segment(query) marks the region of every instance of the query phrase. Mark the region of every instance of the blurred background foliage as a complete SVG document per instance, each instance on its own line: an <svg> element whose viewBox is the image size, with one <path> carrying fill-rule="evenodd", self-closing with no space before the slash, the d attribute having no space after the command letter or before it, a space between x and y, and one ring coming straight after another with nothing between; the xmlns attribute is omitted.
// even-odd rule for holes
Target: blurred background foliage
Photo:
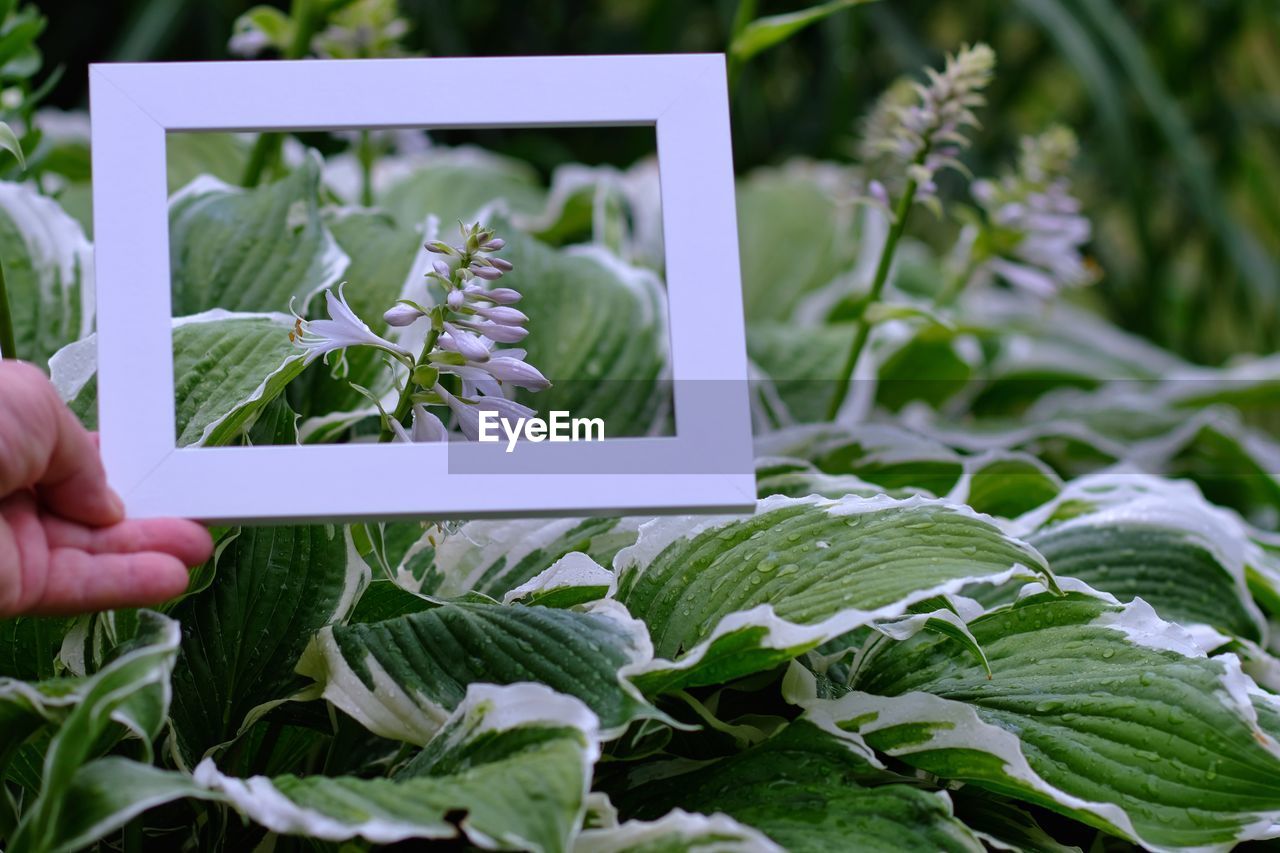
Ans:
<svg viewBox="0 0 1280 853"><path fill-rule="evenodd" d="M1271 0L883 0L835 14L742 66L732 98L736 165L740 172L797 157L849 160L858 119L890 81L932 63L964 42L987 41L999 52L1000 67L979 141L969 160L976 174L991 174L1015 152L1017 138L1058 120L1077 128L1083 143L1077 183L1097 226L1092 250L1106 276L1083 297L1119 323L1200 362L1220 363L1241 352L1273 352L1280 341L1280 4ZM404 45L411 51L434 56L647 52L724 51L728 45L739 0L400 0L402 14L413 23ZM233 21L252 4L246 0L37 0L51 21L41 39L47 74L64 67L48 103L69 109L86 106L86 63L107 60L192 60L225 58ZM549 158L626 164L635 158L636 136L558 135L556 146L513 152L535 160ZM804 8L797 0L759 0L755 13L768 16ZM502 137L476 140L502 149Z"/></svg>

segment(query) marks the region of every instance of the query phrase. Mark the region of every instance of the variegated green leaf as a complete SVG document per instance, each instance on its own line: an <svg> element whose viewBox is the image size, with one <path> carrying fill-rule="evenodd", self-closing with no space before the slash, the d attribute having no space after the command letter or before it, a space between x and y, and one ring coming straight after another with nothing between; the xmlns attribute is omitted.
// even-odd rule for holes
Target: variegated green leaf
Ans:
<svg viewBox="0 0 1280 853"><path fill-rule="evenodd" d="M73 778L80 767L104 748L104 738L114 725L141 742L144 755L150 755L150 743L158 734L166 718L170 696L169 681L178 650L179 628L176 622L146 610L140 614L137 636L119 648L117 657L92 676L77 682L61 681L52 688L64 713L56 721L57 729L45 751L41 787L34 801L27 807L7 849L16 853L48 850L55 846L64 814L78 806L69 798ZM40 712L29 693L25 697L33 711ZM49 690L37 687L38 692L47 695Z"/></svg>
<svg viewBox="0 0 1280 853"><path fill-rule="evenodd" d="M534 578L569 553L579 551L607 566L619 550L635 542L640 519L603 517L469 522L444 539L435 552L434 564L423 587L424 592L451 597L474 591L498 599Z"/></svg>
<svg viewBox="0 0 1280 853"><path fill-rule="evenodd" d="M904 615L912 604L979 584L1001 584L1017 576L1035 577L1048 572L1036 550L1002 533L992 522L963 507L917 498L900 501L885 497L825 499L817 496L803 499L775 497L761 501L755 517L682 517L654 520L641 527L639 540L616 556L620 600L649 626L658 660L630 671L633 679L648 693L689 685L713 684L772 667L858 627Z"/></svg>
<svg viewBox="0 0 1280 853"><path fill-rule="evenodd" d="M536 172L525 163L472 148L433 149L398 165L395 172L378 181L377 202L393 214L402 226L411 227L434 215L448 228L460 220L470 224L482 209L495 204L513 214L532 214L543 210L545 194L538 181Z"/></svg>
<svg viewBox="0 0 1280 853"><path fill-rule="evenodd" d="M628 813L647 818L675 805L702 812L721 812L766 834L783 849L797 853L813 853L850 847L871 851L982 851L982 845L953 815L947 794L923 791L858 759L840 744L838 739L803 720L792 724L759 745L719 761L698 764L673 762L669 770L659 765L638 778L619 802Z"/></svg>
<svg viewBox="0 0 1280 853"><path fill-rule="evenodd" d="M840 699L809 701L807 717L864 750L869 746L927 772L1042 805L1155 850L1225 850L1237 841L1269 835L1280 813L1280 744L1260 726L1254 703L1274 706L1242 672L1234 655L1207 658L1188 632L1159 618L1143 601L1124 605L1093 593L1070 593L1065 597L1041 592L971 622L970 628L990 658L993 678L950 643L923 633L901 644L881 646L861 663L852 692Z"/></svg>
<svg viewBox="0 0 1280 853"><path fill-rule="evenodd" d="M291 174L275 183L246 191L207 177L197 178L170 199L170 245L173 313L180 318L218 308L234 311L287 311L293 298L304 305L309 296L337 283L350 261L323 222L320 209L320 164L318 156L310 155Z"/></svg>
<svg viewBox="0 0 1280 853"><path fill-rule="evenodd" d="M573 848L574 853L781 853L782 849L762 833L723 814L702 815L674 809L665 815L653 821L633 820L614 826L590 829L578 835Z"/></svg>
<svg viewBox="0 0 1280 853"><path fill-rule="evenodd" d="M813 495L835 498L850 494L867 498L886 493L883 488L850 474L836 475L826 474L805 460L771 457L756 459L756 476L758 496L764 498L775 495L798 498ZM893 497L911 497L910 490L897 490L890 493Z"/></svg>
<svg viewBox="0 0 1280 853"><path fill-rule="evenodd" d="M6 355L44 364L59 348L87 334L92 328L94 316L93 305L92 250L82 228L54 201L39 194L30 186L0 182L0 253L17 351Z"/></svg>
<svg viewBox="0 0 1280 853"><path fill-rule="evenodd" d="M218 132L179 132L166 134L166 164L168 189L172 195L202 175L207 175L228 184L237 184L242 177L250 154L251 143L234 134Z"/></svg>
<svg viewBox="0 0 1280 853"><path fill-rule="evenodd" d="M1062 481L1051 468L1033 456L1022 453L993 451L981 455L964 459L964 473L947 498L968 505L979 512L1007 518L1014 518L1043 505L1057 496L1062 491Z"/></svg>
<svg viewBox="0 0 1280 853"><path fill-rule="evenodd" d="M245 527L215 559L213 583L202 592L183 601L171 614L182 623L182 656L174 674L172 718L178 757L190 768L214 748L233 739L268 706L283 700L308 684L292 672L313 632L345 616L368 579L368 569L353 550L342 525Z"/></svg>
<svg viewBox="0 0 1280 853"><path fill-rule="evenodd" d="M66 853L87 848L150 809L179 799L222 800L221 795L196 784L189 775L165 770L120 756L108 756L87 763L79 768L70 780L67 798L75 807L64 812L49 841L51 852Z"/></svg>
<svg viewBox="0 0 1280 853"><path fill-rule="evenodd" d="M643 628L615 602L605 600L578 612L549 608L473 603L454 603L373 623L330 626L317 633L297 669L321 684L324 697L378 735L420 744L428 743L474 682L512 683L534 681L583 700L598 715L607 734L617 734L632 720L659 715L619 674L620 669L649 657L648 640Z"/></svg>
<svg viewBox="0 0 1280 853"><path fill-rule="evenodd" d="M291 322L287 316L272 314L238 314L218 309L174 321L174 365L177 444L181 446L216 446L228 444L302 371L302 352L290 342ZM97 426L96 338L92 336L62 349L51 361L52 380L71 408L90 429Z"/></svg>
<svg viewBox="0 0 1280 853"><path fill-rule="evenodd" d="M224 796L241 813L278 834L302 834L319 839L337 841L359 837L381 845L412 838L441 839L463 837L483 848L511 848L559 853L568 849L583 817L592 764L600 752L596 719L583 703L536 684L502 686L474 685L449 720L444 721L439 737L413 760L395 779L315 776L239 779L223 776L209 760L195 770L195 783Z"/></svg>
<svg viewBox="0 0 1280 853"><path fill-rule="evenodd" d="M756 454L761 457L791 457L809 460L825 473L839 475L852 474L888 490L907 489L924 490L936 496L946 495L954 488L964 470L964 460L959 454L942 442L899 425L879 424L860 424L852 428L830 423L798 426L767 434L756 439Z"/></svg>
<svg viewBox="0 0 1280 853"><path fill-rule="evenodd" d="M1192 484L1133 474L1100 475L1073 480L1057 499L1016 522L1014 530L1038 548L1058 576L1072 576L1125 601L1140 596L1166 618L1190 626L1200 626L1248 640L1261 641L1267 636L1267 623L1249 593L1249 571L1263 569L1266 557L1250 540L1244 524L1232 513L1207 503Z"/></svg>
<svg viewBox="0 0 1280 853"><path fill-rule="evenodd" d="M852 267L858 245L853 176L833 165L795 162L779 170L760 170L739 182L737 189L737 213L746 317L751 321L787 320L803 297L832 281L840 273ZM786 251L783 246L806 246L805 252Z"/></svg>

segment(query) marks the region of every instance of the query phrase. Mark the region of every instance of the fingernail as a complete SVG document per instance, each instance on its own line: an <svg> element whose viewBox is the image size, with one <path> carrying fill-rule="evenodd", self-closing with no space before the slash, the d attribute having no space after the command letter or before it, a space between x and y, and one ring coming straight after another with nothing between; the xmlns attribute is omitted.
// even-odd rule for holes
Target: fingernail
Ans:
<svg viewBox="0 0 1280 853"><path fill-rule="evenodd" d="M114 516L118 519L123 519L126 515L126 508L124 502L120 496L112 490L108 490L108 498L110 506L112 507Z"/></svg>

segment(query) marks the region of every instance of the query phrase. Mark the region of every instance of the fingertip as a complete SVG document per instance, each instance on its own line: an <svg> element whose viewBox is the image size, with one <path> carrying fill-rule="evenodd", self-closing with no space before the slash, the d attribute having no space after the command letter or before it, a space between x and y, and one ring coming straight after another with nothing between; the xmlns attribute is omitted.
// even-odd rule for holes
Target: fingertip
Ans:
<svg viewBox="0 0 1280 853"><path fill-rule="evenodd" d="M196 566L205 562L213 555L214 545L211 534L204 526L194 521L179 518L148 519L136 524L145 525L147 533L145 540L146 549L165 553L174 557L189 567Z"/></svg>
<svg viewBox="0 0 1280 853"><path fill-rule="evenodd" d="M187 567L179 558L156 559L146 585L153 596L151 603L157 604L165 602L184 594L188 588L190 580L190 574Z"/></svg>
<svg viewBox="0 0 1280 853"><path fill-rule="evenodd" d="M212 536L206 527L196 522L185 519L173 519L172 522L175 526L175 543L178 547L173 551L174 555L184 562L186 566L194 566L204 563L213 556L214 544Z"/></svg>

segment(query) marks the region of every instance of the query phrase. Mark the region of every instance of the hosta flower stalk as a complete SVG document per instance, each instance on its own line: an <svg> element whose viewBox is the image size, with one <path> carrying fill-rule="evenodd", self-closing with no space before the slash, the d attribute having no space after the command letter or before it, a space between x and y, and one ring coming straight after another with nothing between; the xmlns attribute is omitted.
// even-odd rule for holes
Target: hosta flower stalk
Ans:
<svg viewBox="0 0 1280 853"><path fill-rule="evenodd" d="M1086 285L1097 277L1093 264L1082 254L1082 247L1091 237L1091 226L1072 190L1068 172L1078 152L1077 138L1067 127L1055 126L1038 136L1023 138L1017 168L998 179L975 181L971 191L981 210L981 222L968 227L961 239L969 254L962 271L953 281L941 301L949 302L980 273L1000 278L1012 286L1048 299L1063 289Z"/></svg>
<svg viewBox="0 0 1280 853"><path fill-rule="evenodd" d="M494 256L506 242L478 224L460 226L461 241L457 246L439 240L426 244L427 250L438 256L427 276L443 291L444 298L430 309L406 299L387 309L382 318L391 327L406 327L426 319L432 324L417 355L379 336L354 314L340 291L326 294L331 319L308 321L298 317L290 340L308 350L307 361L353 346L372 346L394 356L407 370L395 409L389 415L380 409L384 422L379 441L446 441L449 432L428 406L446 407L467 439L477 439L480 411L494 411L502 418L532 417L534 411L505 397L510 387L539 391L551 385L537 368L526 362L524 349L495 349L498 343L515 342L526 336L528 317L510 305L521 300L520 292L508 287L489 289L479 282L497 281L515 268L509 261Z"/></svg>
<svg viewBox="0 0 1280 853"><path fill-rule="evenodd" d="M984 103L982 92L992 78L996 56L989 46L978 44L947 58L943 72L927 69L928 83L915 86L916 100L909 102L891 89L892 99L883 100L867 127L872 136L864 141L864 150L884 152L903 170L907 180L892 210L893 220L878 262L871 288L863 304L863 313L840 372L827 414L830 420L836 417L847 396L849 385L873 327L864 313L880 300L911 210L918 196L936 205L936 174L946 168L964 171L957 158L961 150L968 145L967 132L978 125L974 110ZM879 184L877 193L888 206L888 193Z"/></svg>

